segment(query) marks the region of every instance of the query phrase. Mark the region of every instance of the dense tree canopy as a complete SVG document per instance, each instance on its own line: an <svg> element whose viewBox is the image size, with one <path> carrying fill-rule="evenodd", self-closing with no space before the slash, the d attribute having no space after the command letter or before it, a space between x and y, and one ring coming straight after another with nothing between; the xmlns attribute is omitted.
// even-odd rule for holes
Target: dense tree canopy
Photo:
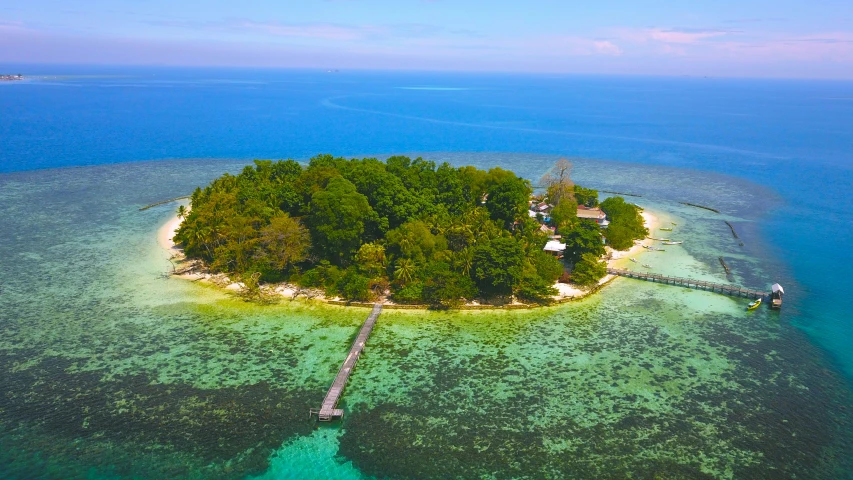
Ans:
<svg viewBox="0 0 853 480"><path fill-rule="evenodd" d="M340 265L347 264L365 238L365 234L371 223L377 221L377 216L370 206L366 197L358 192L352 183L340 176L330 180L326 188L317 191L311 196L309 223L315 250L321 257L328 259L334 264Z"/></svg>
<svg viewBox="0 0 853 480"><path fill-rule="evenodd" d="M606 275L606 263L596 256L592 254L587 253L582 255L581 259L575 264L572 274L572 278L573 282L581 286L590 287L596 285L599 280Z"/></svg>
<svg viewBox="0 0 853 480"><path fill-rule="evenodd" d="M625 250L630 248L633 244L633 240L645 238L649 233L647 229L644 225L644 220L640 212L640 208L635 205L625 202L624 198L620 197L611 197L601 202L601 209L606 213L610 223L606 230L605 235L611 247L617 250Z"/></svg>
<svg viewBox="0 0 853 480"><path fill-rule="evenodd" d="M513 288L521 281L524 258L524 252L518 241L514 238L500 237L492 241L479 244L474 251L473 265L474 277L481 291L494 295L511 295Z"/></svg>
<svg viewBox="0 0 853 480"><path fill-rule="evenodd" d="M514 176L504 178L498 181L491 186L488 191L488 199L486 206L490 213L492 219L502 223L507 229L518 220L524 218L526 214L529 198L531 193L531 189L527 181Z"/></svg>
<svg viewBox="0 0 853 480"><path fill-rule="evenodd" d="M576 201L578 205L583 205L589 207L596 207L599 205L598 194L597 190L585 188L575 184L574 189L574 196Z"/></svg>
<svg viewBox="0 0 853 480"><path fill-rule="evenodd" d="M566 244L566 248L564 253L566 261L571 264L577 263L584 254L591 254L598 258L604 254L604 244L603 246L599 225L591 220L583 219L578 221L576 227L564 234L563 238Z"/></svg>
<svg viewBox="0 0 853 480"><path fill-rule="evenodd" d="M293 161L256 161L237 175L226 174L192 194L191 210L182 212L184 220L175 237L189 257L203 259L213 271L225 272L254 282L286 279L310 287L324 288L329 294L363 301L388 288L394 300L450 307L465 299L513 294L536 301L553 294L552 285L562 272L561 262L541 252L547 237L526 213L531 185L511 172L497 167L488 171L398 156L384 162L371 158L351 160L320 154L305 166Z"/></svg>

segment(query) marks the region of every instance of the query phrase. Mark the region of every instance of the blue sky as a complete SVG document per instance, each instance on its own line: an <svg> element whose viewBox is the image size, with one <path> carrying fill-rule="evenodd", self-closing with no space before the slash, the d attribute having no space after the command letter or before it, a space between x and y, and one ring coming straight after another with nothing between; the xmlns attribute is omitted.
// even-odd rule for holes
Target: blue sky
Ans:
<svg viewBox="0 0 853 480"><path fill-rule="evenodd" d="M135 0L131 1L27 0L0 4L0 63L64 63L234 66L583 73L789 77L853 78L853 1L825 0L819 1L764 0L668 2L653 0L602 0L587 2L536 0L519 1L419 0L254 1L250 2Z"/></svg>

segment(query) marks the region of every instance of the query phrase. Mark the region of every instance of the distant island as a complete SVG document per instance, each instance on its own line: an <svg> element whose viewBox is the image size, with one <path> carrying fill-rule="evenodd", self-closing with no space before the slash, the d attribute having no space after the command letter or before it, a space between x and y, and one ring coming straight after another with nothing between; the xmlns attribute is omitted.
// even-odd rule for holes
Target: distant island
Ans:
<svg viewBox="0 0 853 480"><path fill-rule="evenodd" d="M24 80L24 79L23 75L19 74L0 74L0 81L13 81Z"/></svg>
<svg viewBox="0 0 853 480"><path fill-rule="evenodd" d="M599 203L598 192L572 183L570 162L561 159L541 181L541 192L536 196L529 181L498 167L485 171L471 166L459 167L400 156L389 157L385 162L372 158L348 159L322 155L312 158L306 168L292 160L281 161L257 160L238 175L226 174L192 193L190 208L179 206L178 215L183 220L173 236L191 264L182 271L205 269L240 281L242 296L260 301L272 294L268 286L279 282L349 301L385 301L450 309L464 304L551 303L558 292L559 281L587 289L595 286L606 273L605 244L616 250L627 250L648 233L638 207L614 196Z"/></svg>

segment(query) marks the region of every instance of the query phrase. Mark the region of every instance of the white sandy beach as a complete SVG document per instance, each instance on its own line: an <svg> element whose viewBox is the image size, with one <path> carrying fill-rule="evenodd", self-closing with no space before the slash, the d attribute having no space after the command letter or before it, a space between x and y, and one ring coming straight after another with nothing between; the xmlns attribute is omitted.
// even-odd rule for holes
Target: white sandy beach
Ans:
<svg viewBox="0 0 853 480"><path fill-rule="evenodd" d="M157 239L159 245L171 253L179 255L183 255L183 251L175 245L173 238L175 235L182 222L182 218L176 216L171 219L158 230ZM187 211L189 212L189 206Z"/></svg>

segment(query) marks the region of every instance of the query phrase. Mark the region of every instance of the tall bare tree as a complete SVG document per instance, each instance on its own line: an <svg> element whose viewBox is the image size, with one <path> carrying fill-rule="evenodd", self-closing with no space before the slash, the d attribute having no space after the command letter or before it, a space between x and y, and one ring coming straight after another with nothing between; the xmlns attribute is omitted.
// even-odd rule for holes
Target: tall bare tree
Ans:
<svg viewBox="0 0 853 480"><path fill-rule="evenodd" d="M571 178L571 173L573 165L569 160L562 158L541 178L540 184L546 187L548 197L551 203L558 206L563 200L574 201L574 183Z"/></svg>

